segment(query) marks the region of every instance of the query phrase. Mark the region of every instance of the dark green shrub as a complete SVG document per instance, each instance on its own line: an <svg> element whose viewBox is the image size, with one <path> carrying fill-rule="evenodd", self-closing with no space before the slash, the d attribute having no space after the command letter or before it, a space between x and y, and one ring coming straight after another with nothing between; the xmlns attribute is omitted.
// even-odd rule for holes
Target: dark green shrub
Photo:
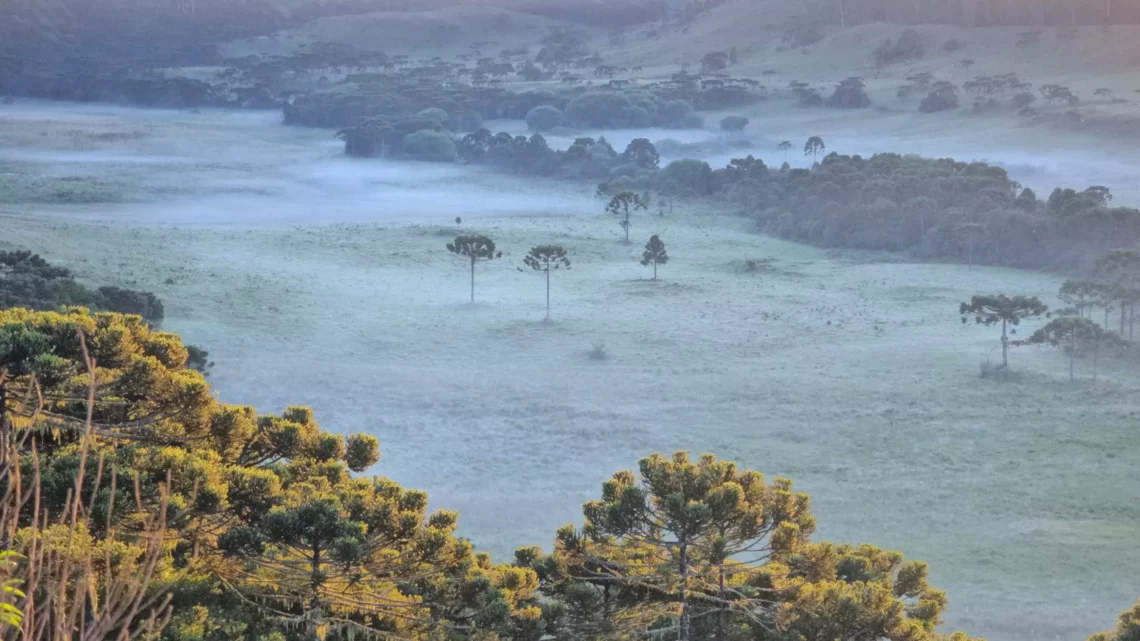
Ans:
<svg viewBox="0 0 1140 641"><path fill-rule="evenodd" d="M869 107L872 103L865 90L865 86L861 79L854 77L849 77L838 84L832 94L825 102L828 107L853 109Z"/></svg>
<svg viewBox="0 0 1140 641"><path fill-rule="evenodd" d="M446 125L449 121L450 118L448 112L438 107L429 107L418 112L415 116L419 119L435 122L441 125Z"/></svg>
<svg viewBox="0 0 1140 641"><path fill-rule="evenodd" d="M555 107L548 105L542 105L532 109L527 113L525 118L529 129L538 132L550 130L561 125L563 121L563 113Z"/></svg>
<svg viewBox="0 0 1140 641"><path fill-rule="evenodd" d="M679 127L684 126L686 119L693 114L694 109L691 103L686 100L672 100L665 103L659 108L657 116L658 124L670 127Z"/></svg>
<svg viewBox="0 0 1140 641"><path fill-rule="evenodd" d="M429 130L420 130L404 137L402 148L403 152L412 158L418 160L437 162L454 162L458 157L456 145L451 136L445 132Z"/></svg>
<svg viewBox="0 0 1140 641"><path fill-rule="evenodd" d="M624 108L620 111L616 120L612 121L611 126L615 127L634 128L644 128L653 125L651 114L643 108L638 106L630 106Z"/></svg>
<svg viewBox="0 0 1140 641"><path fill-rule="evenodd" d="M921 58L924 54L924 48L917 30L908 28L901 33L897 41L887 40L874 50L873 54L877 65L883 66Z"/></svg>
<svg viewBox="0 0 1140 641"><path fill-rule="evenodd" d="M1013 107L1020 109L1027 107L1037 100L1036 96L1029 92L1022 92L1013 96L1010 101Z"/></svg>
<svg viewBox="0 0 1140 641"><path fill-rule="evenodd" d="M607 127L626 126L622 124L623 114L633 106L629 98L618 92L588 92L574 99L569 102L564 113L567 120L572 123L581 126L602 128Z"/></svg>
<svg viewBox="0 0 1140 641"><path fill-rule="evenodd" d="M919 111L925 113L931 113L953 109L959 107L959 100L956 92L944 91L932 91L920 102Z"/></svg>
<svg viewBox="0 0 1140 641"><path fill-rule="evenodd" d="M105 310L127 314L137 314L148 320L155 322L161 321L164 317L164 308L162 303L153 293L120 288L112 286L103 286L97 290L102 300L101 307Z"/></svg>
<svg viewBox="0 0 1140 641"><path fill-rule="evenodd" d="M721 129L728 131L742 131L750 122L748 118L743 116L725 116L720 122Z"/></svg>
<svg viewBox="0 0 1140 641"><path fill-rule="evenodd" d="M657 177L659 190L667 193L682 194L690 191L700 196L710 193L712 185L712 171L707 162L694 159L682 159L670 163L660 171Z"/></svg>

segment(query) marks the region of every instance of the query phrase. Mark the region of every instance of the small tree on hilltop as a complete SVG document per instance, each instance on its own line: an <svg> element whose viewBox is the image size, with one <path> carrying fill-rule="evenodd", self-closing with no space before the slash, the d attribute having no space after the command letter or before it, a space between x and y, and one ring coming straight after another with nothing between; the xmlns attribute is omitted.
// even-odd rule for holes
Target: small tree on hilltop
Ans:
<svg viewBox="0 0 1140 641"><path fill-rule="evenodd" d="M502 253L496 251L495 244L490 238L482 235L462 235L456 237L453 243L448 243L446 246L449 251L468 260L470 265L471 302L474 303L475 266L477 262L489 261L501 257Z"/></svg>
<svg viewBox="0 0 1140 641"><path fill-rule="evenodd" d="M812 136L806 141L804 149L804 156L813 156L813 164L816 162L819 155L826 151L826 147L823 140L820 136Z"/></svg>
<svg viewBox="0 0 1140 641"><path fill-rule="evenodd" d="M646 266L652 264L653 268L653 280L657 280L657 266L666 264L669 259L665 245L658 235L653 235L646 244L641 261L641 265Z"/></svg>
<svg viewBox="0 0 1140 641"><path fill-rule="evenodd" d="M966 324L968 315L974 315L976 323L989 326L1000 322L1002 326L1001 340L1003 360L1002 367L1008 369L1008 352L1010 327L1019 325L1021 320L1046 314L1048 308L1036 297L1017 296L1011 297L1002 294L998 295L981 295L973 296L970 301L961 303L959 312L962 316L962 322Z"/></svg>
<svg viewBox="0 0 1140 641"><path fill-rule="evenodd" d="M550 320L550 271L564 268L570 270L570 262L563 247L556 245L541 245L532 248L524 258L524 264L534 271L545 272L546 282L546 320Z"/></svg>
<svg viewBox="0 0 1140 641"><path fill-rule="evenodd" d="M1030 338L1017 344L1046 344L1054 346L1063 346L1068 350L1070 365L1069 369L1070 381L1074 381L1074 364L1077 354L1091 348L1093 355L1093 381L1097 379L1097 365L1100 346L1104 344L1114 344L1121 341L1115 334L1106 330L1092 320L1078 316L1062 316L1052 320L1032 334Z"/></svg>
<svg viewBox="0 0 1140 641"><path fill-rule="evenodd" d="M790 141L786 140L781 142L778 146L778 150L782 151L784 155L784 162L787 163L787 152L794 146Z"/></svg>
<svg viewBox="0 0 1140 641"><path fill-rule="evenodd" d="M636 193L628 191L623 191L612 197L606 207L606 212L616 215L621 216L619 223L623 228L625 232L625 243L629 243L630 218L631 212L639 209L644 210L647 208L645 201Z"/></svg>

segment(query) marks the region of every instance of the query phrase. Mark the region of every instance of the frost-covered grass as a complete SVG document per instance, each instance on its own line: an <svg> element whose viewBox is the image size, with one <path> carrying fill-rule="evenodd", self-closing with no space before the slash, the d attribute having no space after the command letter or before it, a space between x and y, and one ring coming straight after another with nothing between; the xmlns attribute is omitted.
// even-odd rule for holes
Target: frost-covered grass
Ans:
<svg viewBox="0 0 1140 641"><path fill-rule="evenodd" d="M237 126L227 119L198 121L155 128L150 145L199 140L171 150L184 161L157 163L146 178L125 163L105 163L107 179L130 181L142 202L126 206L0 206L0 243L28 247L100 281L155 290L168 306L166 327L207 348L217 364L212 378L222 399L276 412L291 403L311 404L327 427L378 435L385 455L375 471L430 492L434 506L459 509L462 533L501 557L520 544L549 544L558 525L579 520L581 503L598 495L602 480L651 451L711 451L772 475L787 475L812 494L823 538L888 545L930 562L936 584L950 592L949 624L997 640L1077 639L1104 627L1139 593L1137 414L1140 383L1135 364L1105 358L1099 383L1068 384L1065 355L1046 349L1015 350L1010 359L1019 375L1004 381L980 379L977 368L997 347L997 331L960 323L956 304L978 291L1053 296L1061 278L1010 270L915 264L850 253L829 253L756 235L746 220L681 205L673 216L635 216L629 246L619 243L622 231L585 186L528 182L450 167L345 161L314 132ZM467 269L443 248L457 230L493 236L505 256L477 267L477 304L467 305ZM544 323L544 281L516 269L530 245L555 242L567 247L574 269L552 276L552 322ZM643 242L660 233L672 258L655 283L637 262ZM228 184L260 184L263 192L236 197L213 189ZM176 199L164 195L182 174L185 192ZM600 343L607 358L590 357Z"/></svg>

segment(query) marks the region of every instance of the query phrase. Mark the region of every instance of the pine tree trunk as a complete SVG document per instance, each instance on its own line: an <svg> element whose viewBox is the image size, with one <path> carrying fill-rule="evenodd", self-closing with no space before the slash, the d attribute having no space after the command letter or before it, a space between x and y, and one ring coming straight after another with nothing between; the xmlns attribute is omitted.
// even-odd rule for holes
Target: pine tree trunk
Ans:
<svg viewBox="0 0 1140 641"><path fill-rule="evenodd" d="M311 597L308 605L309 609L308 615L311 617L319 616L320 608L319 588L321 583L320 563L321 559L321 550L318 545L314 545L312 549L313 554L311 562L310 588L311 592ZM320 638L316 630L315 620L310 617L310 624L313 625L313 641L319 641Z"/></svg>
<svg viewBox="0 0 1140 641"><path fill-rule="evenodd" d="M679 624L679 641L689 641L690 635L689 625L690 621L687 584L689 569L688 549L686 544L680 545L680 588L681 612Z"/></svg>
<svg viewBox="0 0 1140 641"><path fill-rule="evenodd" d="M1098 371L1099 341L1100 342L1099 334L1097 334L1094 339L1093 364L1093 382L1097 381Z"/></svg>
<svg viewBox="0 0 1140 641"><path fill-rule="evenodd" d="M0 461L8 462L7 458L10 453L8 448L9 442L9 434L7 416L7 370L0 370L0 449Z"/></svg>
<svg viewBox="0 0 1140 641"><path fill-rule="evenodd" d="M546 319L549 320L550 318L550 269L549 264L546 269Z"/></svg>
<svg viewBox="0 0 1140 641"><path fill-rule="evenodd" d="M1126 320L1126 312L1127 310L1126 301L1121 300L1120 317L1120 334L1123 338Z"/></svg>
<svg viewBox="0 0 1140 641"><path fill-rule="evenodd" d="M472 257L470 266L471 270L470 277L470 302L473 303L475 302L475 264L476 262L474 257Z"/></svg>
<svg viewBox="0 0 1140 641"><path fill-rule="evenodd" d="M1003 330L1001 339L1003 360L1003 368L1008 368L1008 348L1007 325L1007 321L1003 321Z"/></svg>
<svg viewBox="0 0 1140 641"><path fill-rule="evenodd" d="M656 259L654 259L653 264L654 271L653 278L654 282L657 278L657 263Z"/></svg>
<svg viewBox="0 0 1140 641"><path fill-rule="evenodd" d="M1133 334L1135 317L1135 313L1136 303L1132 303L1130 306L1129 317L1129 341L1133 340Z"/></svg>
<svg viewBox="0 0 1140 641"><path fill-rule="evenodd" d="M718 597L720 610L719 615L717 641L727 641L728 619L727 601L725 592L726 585L724 565L723 560L719 568L719 574Z"/></svg>
<svg viewBox="0 0 1140 641"><path fill-rule="evenodd" d="M625 223L624 227L625 231L625 242L628 244L630 241L629 233L630 225L630 220L628 208L625 215Z"/></svg>
<svg viewBox="0 0 1140 641"><path fill-rule="evenodd" d="M1076 341L1076 330L1073 330L1071 335L1070 354L1070 381L1071 383L1075 381L1074 369L1075 363Z"/></svg>

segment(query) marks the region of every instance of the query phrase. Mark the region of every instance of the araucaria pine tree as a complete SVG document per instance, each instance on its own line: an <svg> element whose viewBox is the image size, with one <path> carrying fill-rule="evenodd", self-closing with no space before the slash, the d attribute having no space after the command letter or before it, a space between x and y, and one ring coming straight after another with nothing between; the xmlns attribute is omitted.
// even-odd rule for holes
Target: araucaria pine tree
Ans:
<svg viewBox="0 0 1140 641"><path fill-rule="evenodd" d="M727 640L732 622L750 621L768 624L775 609L774 595L764 584L761 567L776 554L796 550L816 530L807 495L793 492L791 481L776 478L770 486L757 471L738 470L734 464L707 454L694 461L683 451L668 457L656 454L640 461L640 478L631 471L619 472L603 485L602 498L584 505L585 524L583 531L588 543L578 547L588 558L579 560L579 566L604 585L632 588L645 595L641 598L668 604L676 617L678 641L691 641L694 619L717 615L718 639Z"/></svg>
<svg viewBox="0 0 1140 641"><path fill-rule="evenodd" d="M1034 333L1026 340L1020 344L1045 344L1057 347L1063 347L1068 351L1070 382L1075 380L1075 360L1077 355L1086 351L1091 351L1093 356L1093 380L1097 379L1097 366L1100 347L1106 345L1119 345L1124 342L1115 333L1106 330L1090 319L1078 316L1061 316L1052 320Z"/></svg>
<svg viewBox="0 0 1140 641"><path fill-rule="evenodd" d="M658 235L653 235L647 243L640 263L644 266L653 265L653 280L657 280L657 266L662 265L667 263L669 259L665 245Z"/></svg>
<svg viewBox="0 0 1140 641"><path fill-rule="evenodd" d="M1119 303L1120 317L1119 334L1132 340L1136 306L1140 301L1140 252L1132 250L1113 250L1097 261L1097 273L1108 288L1112 297Z"/></svg>
<svg viewBox="0 0 1140 641"><path fill-rule="evenodd" d="M1044 315L1048 308L1036 297L1017 296L1011 297L1001 294L973 296L970 301L961 303L959 311L962 316L962 322L966 324L968 316L973 315L976 323L990 326L1001 322L1002 330L1001 340L1003 361L1001 366L1008 369L1008 352L1010 327L1019 325L1022 319Z"/></svg>
<svg viewBox="0 0 1140 641"><path fill-rule="evenodd" d="M806 141L804 149L804 156L812 156L813 160L813 163L817 161L819 155L826 151L826 145L820 136L812 136Z"/></svg>
<svg viewBox="0 0 1140 641"><path fill-rule="evenodd" d="M495 244L490 238L482 235L461 235L456 237L453 243L448 243L446 246L449 251L468 260L470 264L471 303L475 302L475 267L476 263L495 259L501 257L502 253L496 251Z"/></svg>
<svg viewBox="0 0 1140 641"><path fill-rule="evenodd" d="M570 267L570 261L564 248L557 245L541 245L532 248L524 258L524 264L532 270L546 273L546 319L550 320L550 271Z"/></svg>
<svg viewBox="0 0 1140 641"><path fill-rule="evenodd" d="M619 224L625 230L625 242L629 243L630 218L631 212L639 209L644 210L648 207L645 201L640 195L626 190L612 197L606 207L607 212L621 217Z"/></svg>

